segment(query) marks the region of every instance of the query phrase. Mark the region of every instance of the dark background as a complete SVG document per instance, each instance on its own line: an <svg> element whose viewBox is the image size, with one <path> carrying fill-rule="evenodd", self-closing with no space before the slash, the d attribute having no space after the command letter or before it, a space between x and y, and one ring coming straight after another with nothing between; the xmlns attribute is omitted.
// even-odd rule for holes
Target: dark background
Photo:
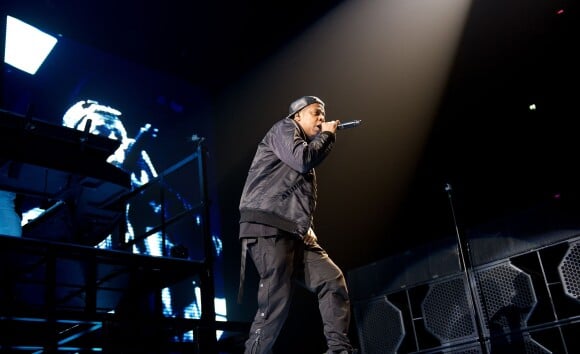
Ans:
<svg viewBox="0 0 580 354"><path fill-rule="evenodd" d="M521 0L449 1L341 1L147 2L105 0L95 3L64 1L8 1L14 15L91 46L185 80L207 90L216 145L210 159L216 175L211 183L217 188L225 261L229 317L235 320L250 320L254 310L254 277L248 280L244 305L235 305L239 260L237 237L237 206L243 183L257 143L272 123L286 115L289 102L302 95L317 95L327 102L328 119L363 119L363 126L339 133L336 149L318 170L320 198L315 227L321 243L345 272L443 237L453 236L456 231L445 186L450 183L459 232L562 195L575 194L577 177L577 102L579 72L577 52L578 4L572 1ZM298 292L297 302L305 311L294 311L287 325L297 327L319 323L309 294ZM313 317L297 326L300 316Z"/></svg>

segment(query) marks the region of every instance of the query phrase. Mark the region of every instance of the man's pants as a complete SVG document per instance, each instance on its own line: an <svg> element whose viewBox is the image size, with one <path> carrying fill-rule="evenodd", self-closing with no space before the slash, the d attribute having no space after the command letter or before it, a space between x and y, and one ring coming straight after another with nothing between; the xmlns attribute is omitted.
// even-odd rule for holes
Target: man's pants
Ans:
<svg viewBox="0 0 580 354"><path fill-rule="evenodd" d="M253 237L247 240L247 246L248 252L255 265L260 277L258 293L258 309L251 326L249 338L246 342L245 354L270 354L288 314L295 281L317 294L320 314L322 318L324 333L330 353L351 352L352 348L347 335L350 319L350 303L345 279L343 273L332 261L324 250L317 244L309 246L305 245L302 240L292 236Z"/></svg>

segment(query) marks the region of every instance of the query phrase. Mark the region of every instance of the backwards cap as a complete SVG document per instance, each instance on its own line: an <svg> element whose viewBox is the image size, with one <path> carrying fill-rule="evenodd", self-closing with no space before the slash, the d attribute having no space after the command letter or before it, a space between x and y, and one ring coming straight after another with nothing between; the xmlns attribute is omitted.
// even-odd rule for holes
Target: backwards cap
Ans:
<svg viewBox="0 0 580 354"><path fill-rule="evenodd" d="M304 96L292 102L289 107L289 115L285 118L292 118L292 116L307 106L314 103L318 103L324 106L324 102L320 99L318 97L312 96Z"/></svg>

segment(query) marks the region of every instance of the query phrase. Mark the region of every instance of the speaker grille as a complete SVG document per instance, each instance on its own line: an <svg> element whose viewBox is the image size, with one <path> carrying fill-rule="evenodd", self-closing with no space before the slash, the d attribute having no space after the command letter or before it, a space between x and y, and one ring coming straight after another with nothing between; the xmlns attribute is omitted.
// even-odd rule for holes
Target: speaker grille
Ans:
<svg viewBox="0 0 580 354"><path fill-rule="evenodd" d="M533 287L530 276L518 268L513 265L509 261L483 270L476 271L477 286L484 319L487 328L504 331L516 328L522 328L527 325L527 321L532 311L537 303L537 299Z"/></svg>
<svg viewBox="0 0 580 354"><path fill-rule="evenodd" d="M355 307L355 312L362 351L366 354L373 354L396 353L405 335L401 311L388 301L385 295L379 298L371 300L365 303L361 303Z"/></svg>
<svg viewBox="0 0 580 354"><path fill-rule="evenodd" d="M569 296L577 300L580 300L580 245L579 241L574 243L571 243L569 248L558 267L558 270L563 283L565 293Z"/></svg>
<svg viewBox="0 0 580 354"><path fill-rule="evenodd" d="M447 281L431 285L425 298L422 304L422 310L426 328L431 333L442 342L447 342L467 337L475 337L476 331L473 313L469 306L470 303L467 298L467 291L465 277L461 276Z"/></svg>

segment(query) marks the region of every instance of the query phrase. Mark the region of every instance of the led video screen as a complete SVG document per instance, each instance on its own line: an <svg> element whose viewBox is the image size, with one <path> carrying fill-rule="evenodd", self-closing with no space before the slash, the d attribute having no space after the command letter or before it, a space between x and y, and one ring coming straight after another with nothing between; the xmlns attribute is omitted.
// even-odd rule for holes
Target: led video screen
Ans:
<svg viewBox="0 0 580 354"><path fill-rule="evenodd" d="M143 191L128 198L123 217L122 241L131 247L126 251L160 257L167 256L203 260L204 256L201 203L200 172L196 161L190 159L200 144L205 144L210 156L213 144L211 126L211 104L203 89L188 82L123 59L63 36L54 36L59 40L33 75L11 64L3 64L0 110L17 117L34 118L50 124L108 137L119 142L119 147L105 162L129 173L131 189ZM199 288L195 282L179 289L163 289L164 315L198 319L200 315ZM22 215L23 236L42 235L43 231L38 222L47 211L58 207L60 202L41 196L21 198L19 208ZM217 204L212 204L210 210L212 246L216 255L215 270L216 311L218 318L226 319L226 309L222 286L221 244ZM114 238L111 234L91 241L93 247L116 248ZM209 199L213 199L212 162L209 157L206 171ZM67 153L60 151L54 160L67 161ZM57 234L62 230L52 228L51 232ZM24 146L18 146L14 149L31 149ZM36 149L51 149L38 145Z"/></svg>

